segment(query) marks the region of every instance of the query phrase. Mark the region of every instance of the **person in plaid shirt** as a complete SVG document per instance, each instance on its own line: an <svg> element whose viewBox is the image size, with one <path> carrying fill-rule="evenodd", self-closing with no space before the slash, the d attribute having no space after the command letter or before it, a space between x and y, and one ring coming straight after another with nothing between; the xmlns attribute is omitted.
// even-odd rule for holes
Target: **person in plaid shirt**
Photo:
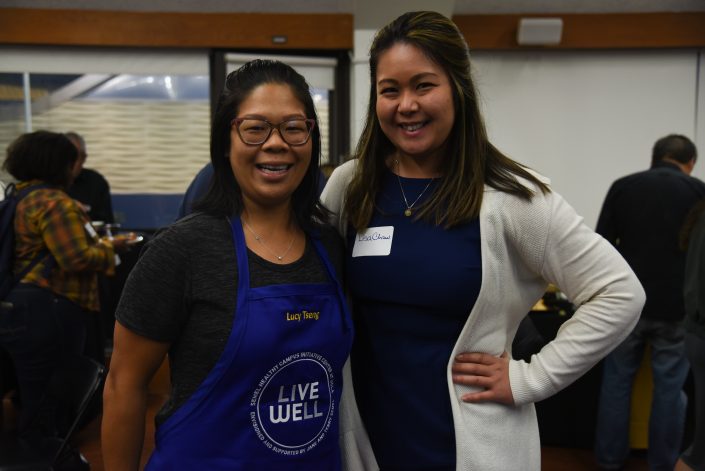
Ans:
<svg viewBox="0 0 705 471"><path fill-rule="evenodd" d="M0 345L9 352L16 370L21 405L19 431L25 437L54 434L64 426L58 418L62 415L50 405L41 403L44 390L56 366L65 354L83 354L90 317L99 313L97 273L113 274L116 261L115 250L121 250L126 241L110 241L99 238L91 226L89 217L80 204L68 196L65 191L71 184L78 157L78 150L65 135L46 131L37 131L21 135L8 147L4 168L19 181L17 188L35 187L17 205L14 224L15 236L15 252L14 273L20 273L32 266L5 299L5 307L0 314Z"/></svg>

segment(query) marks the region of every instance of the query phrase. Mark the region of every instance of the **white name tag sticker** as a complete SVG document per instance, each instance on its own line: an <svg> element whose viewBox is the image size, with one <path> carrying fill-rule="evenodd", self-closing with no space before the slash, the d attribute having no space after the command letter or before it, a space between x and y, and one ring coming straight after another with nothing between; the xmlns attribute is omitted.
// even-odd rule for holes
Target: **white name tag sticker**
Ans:
<svg viewBox="0 0 705 471"><path fill-rule="evenodd" d="M382 226L369 228L356 234L355 241L352 253L352 257L369 256L388 256L391 250L394 228L393 226Z"/></svg>
<svg viewBox="0 0 705 471"><path fill-rule="evenodd" d="M86 222L84 226L85 229L91 238L96 238L98 235L93 226L88 222Z"/></svg>

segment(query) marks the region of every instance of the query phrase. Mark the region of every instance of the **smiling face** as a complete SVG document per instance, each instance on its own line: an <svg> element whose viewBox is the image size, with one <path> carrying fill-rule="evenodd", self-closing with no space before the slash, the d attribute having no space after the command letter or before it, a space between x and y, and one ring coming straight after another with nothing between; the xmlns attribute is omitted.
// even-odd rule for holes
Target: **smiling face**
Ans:
<svg viewBox="0 0 705 471"><path fill-rule="evenodd" d="M230 163L235 178L241 190L244 204L246 208L252 205L263 207L271 207L290 204L292 195L302 181L311 162L312 148L311 138L304 145L291 146L282 139L278 131L274 130L264 144L254 145L247 145L241 139L234 124L231 129ZM263 119L275 124L294 118L301 119L307 118L304 105L296 97L288 85L273 83L266 83L255 88L241 103L237 114L237 118Z"/></svg>
<svg viewBox="0 0 705 471"><path fill-rule="evenodd" d="M382 130L395 147L399 158L408 157L435 161L438 166L444 157L445 144L453 126L455 115L450 81L443 68L431 60L417 47L406 43L397 43L379 56L376 75L376 113Z"/></svg>

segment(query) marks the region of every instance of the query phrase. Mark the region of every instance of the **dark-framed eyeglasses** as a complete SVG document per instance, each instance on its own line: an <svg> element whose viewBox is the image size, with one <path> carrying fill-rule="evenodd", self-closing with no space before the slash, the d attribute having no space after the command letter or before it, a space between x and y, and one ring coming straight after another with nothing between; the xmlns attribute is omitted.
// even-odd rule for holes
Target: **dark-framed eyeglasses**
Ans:
<svg viewBox="0 0 705 471"><path fill-rule="evenodd" d="M306 144L316 123L314 119L297 118L286 120L277 124L273 124L268 121L263 119L247 118L236 118L230 123L235 127L242 142L248 145L262 145L271 135L273 130L277 129L282 139L288 144L292 146L300 146Z"/></svg>

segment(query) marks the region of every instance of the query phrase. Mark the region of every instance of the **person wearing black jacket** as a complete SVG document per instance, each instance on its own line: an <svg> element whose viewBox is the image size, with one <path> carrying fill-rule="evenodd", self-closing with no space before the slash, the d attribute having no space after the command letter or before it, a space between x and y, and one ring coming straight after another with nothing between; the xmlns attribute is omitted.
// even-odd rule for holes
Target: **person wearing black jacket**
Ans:
<svg viewBox="0 0 705 471"><path fill-rule="evenodd" d="M686 331L685 344L686 354L690 363L694 386L694 431L690 446L682 453L674 471L700 471L705 470L705 293L703 289L705 285L705 198L691 212L682 234L681 241L682 248L687 249L684 292L686 314L684 325Z"/></svg>
<svg viewBox="0 0 705 471"><path fill-rule="evenodd" d="M647 299L640 320L630 335L605 359L596 434L595 451L598 464L602 469L621 469L629 456L629 414L633 379L640 366L646 345L650 346L654 386L649 425L648 467L653 470L672 470L680 450L686 410L686 399L682 389L689 368L684 349L684 331L682 323L685 313L683 294L685 253L677 244L680 230L689 211L705 194L705 183L691 176L697 156L695 145L685 136L672 134L658 140L653 147L651 168L619 179L613 183L605 199L596 230L614 245L631 266L645 289Z"/></svg>
<svg viewBox="0 0 705 471"><path fill-rule="evenodd" d="M100 221L106 223L114 223L114 217L110 189L109 184L103 175L96 171L83 166L87 158L86 144L84 138L80 135L74 132L64 133L79 151L79 164L74 168L75 174L74 180L68 191L69 196L77 200L83 205L92 221Z"/></svg>

